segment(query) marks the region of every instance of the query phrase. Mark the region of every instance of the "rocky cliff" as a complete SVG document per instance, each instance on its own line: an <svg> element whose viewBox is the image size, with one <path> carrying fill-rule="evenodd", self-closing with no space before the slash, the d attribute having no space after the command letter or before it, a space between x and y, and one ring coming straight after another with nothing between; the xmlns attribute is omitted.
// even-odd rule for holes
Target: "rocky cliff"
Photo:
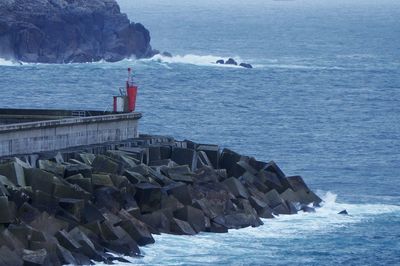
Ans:
<svg viewBox="0 0 400 266"><path fill-rule="evenodd" d="M0 0L0 57L28 62L54 63L87 62L97 61L103 59L107 61L118 61L127 57L134 56L138 58L149 57L154 53L150 44L150 33L142 24L130 22L126 14L121 13L119 6L115 0L32 0L28 1L22 0Z"/></svg>

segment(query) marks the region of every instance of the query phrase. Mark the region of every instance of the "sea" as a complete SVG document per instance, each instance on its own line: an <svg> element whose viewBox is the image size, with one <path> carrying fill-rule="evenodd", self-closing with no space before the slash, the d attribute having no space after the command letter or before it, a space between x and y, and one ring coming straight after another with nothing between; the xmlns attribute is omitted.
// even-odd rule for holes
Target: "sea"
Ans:
<svg viewBox="0 0 400 266"><path fill-rule="evenodd" d="M172 53L173 57L157 56L151 59L138 60L131 58L115 63L100 62L62 65L30 64L0 60L0 104L2 108L54 108L112 110L112 95L118 95L127 77L127 67L133 67L135 81L139 86L137 110L144 114L139 127L141 133L168 135L180 140L188 139L201 143L215 143L264 161L274 160L287 175L301 175L309 185L325 201L316 213L302 213L265 220L262 227L230 231L226 234L202 233L194 236L155 235L156 243L142 248L143 258L129 258L133 265L400 265L400 0L301 0L287 1L257 0L145 0L119 0L121 8L132 21L142 23L151 31L153 48ZM231 57L238 61L253 64L253 69L214 64L216 60ZM338 215L345 208L350 215Z"/></svg>

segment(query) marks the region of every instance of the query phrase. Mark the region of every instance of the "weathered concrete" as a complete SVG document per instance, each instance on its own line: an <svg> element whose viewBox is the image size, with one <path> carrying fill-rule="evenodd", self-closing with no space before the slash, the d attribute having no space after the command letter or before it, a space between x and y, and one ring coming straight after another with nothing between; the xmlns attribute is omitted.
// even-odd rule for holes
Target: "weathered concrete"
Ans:
<svg viewBox="0 0 400 266"><path fill-rule="evenodd" d="M47 151L59 150L73 147L103 143L113 141L121 141L138 137L138 121L142 115L136 112L132 113L111 114L69 118L61 119L40 121L24 123L0 125L0 157L15 155L29 154Z"/></svg>

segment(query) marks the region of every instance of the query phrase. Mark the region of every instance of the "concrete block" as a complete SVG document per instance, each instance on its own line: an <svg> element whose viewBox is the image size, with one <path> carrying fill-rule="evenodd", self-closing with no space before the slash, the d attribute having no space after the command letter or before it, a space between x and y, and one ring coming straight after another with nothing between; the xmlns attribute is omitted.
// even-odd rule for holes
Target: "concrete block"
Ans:
<svg viewBox="0 0 400 266"><path fill-rule="evenodd" d="M202 231L205 231L206 226L205 225L205 217L204 213L200 210L192 207L190 206L186 206L184 207L174 211L174 217L180 220L188 222L194 230L198 233Z"/></svg>
<svg viewBox="0 0 400 266"><path fill-rule="evenodd" d="M33 194L32 201L32 205L40 211L45 212L52 214L56 213L59 207L58 203L58 199L49 194L46 193L39 190L36 190Z"/></svg>
<svg viewBox="0 0 400 266"><path fill-rule="evenodd" d="M14 214L12 210L11 211L10 205L8 199L8 197L4 196L0 196L0 223L11 223L14 219L15 212Z"/></svg>
<svg viewBox="0 0 400 266"><path fill-rule="evenodd" d="M45 171L62 178L65 176L65 166L61 164L47 160L39 160L38 163L40 169Z"/></svg>
<svg viewBox="0 0 400 266"><path fill-rule="evenodd" d="M214 169L218 169L219 167L219 158L220 160L219 146L217 145L203 144L199 144L196 150L199 151L205 152Z"/></svg>
<svg viewBox="0 0 400 266"><path fill-rule="evenodd" d="M132 184L147 183L149 182L148 178L146 178L141 174L140 173L127 170L122 174L127 177L127 178Z"/></svg>
<svg viewBox="0 0 400 266"><path fill-rule="evenodd" d="M171 159L175 162L180 165L188 165L191 170L194 171L197 167L197 158L196 151L192 149L180 148L175 147L172 151Z"/></svg>
<svg viewBox="0 0 400 266"><path fill-rule="evenodd" d="M213 165L209 159L207 155L204 151L198 151L197 154L197 168L199 168L203 166L207 166L213 168Z"/></svg>
<svg viewBox="0 0 400 266"><path fill-rule="evenodd" d="M88 200L91 198L91 194L86 191L79 186L77 185L67 183L65 184L54 184L53 192L52 196L59 198L63 198L82 199Z"/></svg>
<svg viewBox="0 0 400 266"><path fill-rule="evenodd" d="M175 218L172 218L171 223L171 231L173 234L184 235L195 235L196 233L196 231L191 227L189 223Z"/></svg>
<svg viewBox="0 0 400 266"><path fill-rule="evenodd" d="M299 195L296 193L290 188L289 188L282 193L280 195L281 198L289 202L300 202Z"/></svg>
<svg viewBox="0 0 400 266"><path fill-rule="evenodd" d="M30 223L37 218L40 214L39 210L38 210L32 206L27 202L26 202L22 204L18 210L17 215L20 220L28 224Z"/></svg>
<svg viewBox="0 0 400 266"><path fill-rule="evenodd" d="M11 181L7 177L0 175L0 184L4 186L3 187L5 186L11 188L15 187L15 184ZM5 194L7 194L6 192Z"/></svg>
<svg viewBox="0 0 400 266"><path fill-rule="evenodd" d="M117 226L119 226L125 230L138 244L139 246L143 246L149 244L151 244L155 242L153 238L146 225L142 222L135 218L131 218L130 220L124 220L117 224Z"/></svg>
<svg viewBox="0 0 400 266"><path fill-rule="evenodd" d="M48 253L46 249L44 249L34 250L36 251L24 249L23 251L22 258L23 262L24 260L24 266L34 266L49 265L50 261L50 258Z"/></svg>
<svg viewBox="0 0 400 266"><path fill-rule="evenodd" d="M242 158L243 157L239 154L233 151L228 149L224 149L222 152L219 162L219 167L227 170L228 176L238 177L242 176L245 171L244 169L237 164Z"/></svg>
<svg viewBox="0 0 400 266"><path fill-rule="evenodd" d="M161 200L161 209L165 210L169 210L171 213L176 210L185 206L177 199L172 195L168 195L168 196L163 195L162 199Z"/></svg>
<svg viewBox="0 0 400 266"><path fill-rule="evenodd" d="M141 163L149 161L148 160L148 153L146 149L137 147L119 147L118 149L127 153L132 157L137 160Z"/></svg>
<svg viewBox="0 0 400 266"><path fill-rule="evenodd" d="M83 223L88 224L86 223L101 222L105 220L105 218L101 212L93 205L90 203L86 203L83 210L82 215L82 219Z"/></svg>
<svg viewBox="0 0 400 266"><path fill-rule="evenodd" d="M81 219L81 215L85 206L85 201L80 199L66 198L61 198L60 197L59 202L60 207L67 211L72 215L76 217L79 222Z"/></svg>
<svg viewBox="0 0 400 266"><path fill-rule="evenodd" d="M274 161L271 161L265 166L263 171L273 173L276 175L282 185L282 190L278 190L278 192L282 192L288 188L292 188L285 175L281 169L279 167Z"/></svg>
<svg viewBox="0 0 400 266"><path fill-rule="evenodd" d="M279 205L282 204L284 204L284 200L280 197L279 193L274 189L265 194L265 195L264 199L268 205L269 206L272 208L274 208Z"/></svg>
<svg viewBox="0 0 400 266"><path fill-rule="evenodd" d="M58 244L56 246L56 251L59 259L62 265L78 265L78 262L70 251Z"/></svg>
<svg viewBox="0 0 400 266"><path fill-rule="evenodd" d="M69 224L48 214L44 212L38 216L31 222L29 224L31 227L47 235L54 236L58 231L67 229L69 226Z"/></svg>
<svg viewBox="0 0 400 266"><path fill-rule="evenodd" d="M262 170L256 175L262 183L263 183L269 188L274 189L281 193L282 193L286 190L284 186L277 175L278 174L272 173L274 172L264 171Z"/></svg>
<svg viewBox="0 0 400 266"><path fill-rule="evenodd" d="M216 233L228 233L228 228L222 225L220 225L214 222L211 222L211 224L210 228L207 228L208 233L209 232Z"/></svg>
<svg viewBox="0 0 400 266"><path fill-rule="evenodd" d="M89 238L80 228L76 227L70 231L69 234L70 237L81 246L77 249L77 252L81 253L90 258L96 261L102 261L102 257L98 252L96 249L94 244Z"/></svg>
<svg viewBox="0 0 400 266"><path fill-rule="evenodd" d="M141 216L141 221L162 233L170 233L170 222L166 215L165 215L163 211L159 210L152 213L146 214Z"/></svg>
<svg viewBox="0 0 400 266"><path fill-rule="evenodd" d="M26 190L25 188L14 187L12 188L8 188L7 192L8 192L8 200L14 202L17 208L20 208L24 203L29 201L32 198L30 196L31 192ZM6 193L5 197L7 195Z"/></svg>
<svg viewBox="0 0 400 266"><path fill-rule="evenodd" d="M183 165L179 166L168 168L167 172L169 177L173 180L177 182L182 182L190 184L194 183L192 182L194 181L189 168L188 165Z"/></svg>
<svg viewBox="0 0 400 266"><path fill-rule="evenodd" d="M131 183L126 176L116 175L110 175L110 177L115 187L120 189L124 187L127 187L131 185Z"/></svg>
<svg viewBox="0 0 400 266"><path fill-rule="evenodd" d="M23 187L26 186L25 176L24 172L24 168L21 165L16 162L8 162L10 163L1 164L0 167L0 175L6 176L13 184L18 185Z"/></svg>
<svg viewBox="0 0 400 266"><path fill-rule="evenodd" d="M244 160L241 160L237 162L238 165L246 171L244 172L249 172L250 174L255 175L259 172L250 165L249 164L248 162Z"/></svg>
<svg viewBox="0 0 400 266"><path fill-rule="evenodd" d="M96 157L94 154L90 153L80 153L78 158L84 163L90 166L90 164L91 166Z"/></svg>
<svg viewBox="0 0 400 266"><path fill-rule="evenodd" d="M89 193L92 193L93 191L92 179L90 178L85 178L80 174L72 176L70 176L65 180L71 184L76 185L83 189L84 190Z"/></svg>
<svg viewBox="0 0 400 266"><path fill-rule="evenodd" d="M65 167L65 177L68 177L73 176L78 174L82 174L84 177L88 178L92 177L92 167L89 166L85 164L66 164Z"/></svg>
<svg viewBox="0 0 400 266"><path fill-rule="evenodd" d="M148 146L149 159L148 164L154 161L158 161L161 160L161 153L160 146L150 146L149 148Z"/></svg>
<svg viewBox="0 0 400 266"><path fill-rule="evenodd" d="M177 166L177 164L173 161L170 159L162 159L164 160L154 161L150 162L149 166L154 167L164 166L171 167Z"/></svg>
<svg viewBox="0 0 400 266"><path fill-rule="evenodd" d="M291 210L288 205L284 202L278 205L273 208L273 213L277 215L283 214L285 215L289 215L291 214Z"/></svg>
<svg viewBox="0 0 400 266"><path fill-rule="evenodd" d="M20 258L16 252L11 250L6 246L5 247L4 245L0 247L0 265L9 266L22 266L24 263L22 259Z"/></svg>
<svg viewBox="0 0 400 266"><path fill-rule="evenodd" d="M114 187L114 183L112 181L110 177L110 175L102 174L93 174L91 180L92 180L92 184L94 187L95 188L107 186L105 187Z"/></svg>
<svg viewBox="0 0 400 266"><path fill-rule="evenodd" d="M34 168L29 168L31 169L24 169L24 172L26 180L26 185L31 186L33 191L39 190L46 193L51 195L53 192L53 183L57 181L57 178L52 174L42 170Z"/></svg>
<svg viewBox="0 0 400 266"><path fill-rule="evenodd" d="M179 182L168 185L162 189L169 195L171 195L174 196L180 202L185 205L191 205L192 203L192 198L189 191L188 187L185 183Z"/></svg>
<svg viewBox="0 0 400 266"><path fill-rule="evenodd" d="M121 206L121 205L120 201L115 198L118 197L118 196L120 192L114 187L101 187L95 190L93 195L94 197L93 201L94 201L96 207L100 208L104 208L111 211L116 211L120 210Z"/></svg>
<svg viewBox="0 0 400 266"><path fill-rule="evenodd" d="M247 190L236 177L232 177L228 179L227 179L221 183L236 197L240 197L243 198L248 199L249 196Z"/></svg>
<svg viewBox="0 0 400 266"><path fill-rule="evenodd" d="M161 187L148 183L141 183L136 185L136 190L135 199L138 204L140 208L142 213L147 213L155 211L161 208Z"/></svg>
<svg viewBox="0 0 400 266"><path fill-rule="evenodd" d="M161 160L170 159L172 154L172 150L171 146L160 146L160 156Z"/></svg>
<svg viewBox="0 0 400 266"><path fill-rule="evenodd" d="M93 172L98 173L104 173L117 174L119 169L119 167L118 163L117 163L108 157L107 157L103 155L97 155L95 159L92 164L93 170Z"/></svg>

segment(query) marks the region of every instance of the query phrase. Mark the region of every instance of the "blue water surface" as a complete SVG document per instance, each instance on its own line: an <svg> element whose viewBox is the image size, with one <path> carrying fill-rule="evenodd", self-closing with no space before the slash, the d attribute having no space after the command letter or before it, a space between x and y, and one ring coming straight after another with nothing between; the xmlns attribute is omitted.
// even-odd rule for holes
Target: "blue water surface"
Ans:
<svg viewBox="0 0 400 266"><path fill-rule="evenodd" d="M26 108L59 108L111 110L112 97L125 83L127 66L133 66L140 89L137 107L144 115L140 127L141 133L163 134L204 143L216 143L262 160L275 160L288 175L300 174L325 200L325 205L314 214L303 214L267 220L263 227L232 231L228 234L202 234L192 237L162 235L156 237L156 244L142 248L144 258L131 260L135 264L202 265L206 264L259 265L277 264L284 265L400 265L400 1L344 1L301 0L297 1L180 0L176 1L156 0L139 1L119 0L123 11L134 21L142 22L152 32L152 43L155 48L173 53L173 58L158 57L148 60L127 59L121 62L59 65L31 64L20 65L0 60L0 83L1 107ZM218 59L229 57L253 64L254 69L220 66L213 63ZM336 215L343 209L347 209L351 216Z"/></svg>

